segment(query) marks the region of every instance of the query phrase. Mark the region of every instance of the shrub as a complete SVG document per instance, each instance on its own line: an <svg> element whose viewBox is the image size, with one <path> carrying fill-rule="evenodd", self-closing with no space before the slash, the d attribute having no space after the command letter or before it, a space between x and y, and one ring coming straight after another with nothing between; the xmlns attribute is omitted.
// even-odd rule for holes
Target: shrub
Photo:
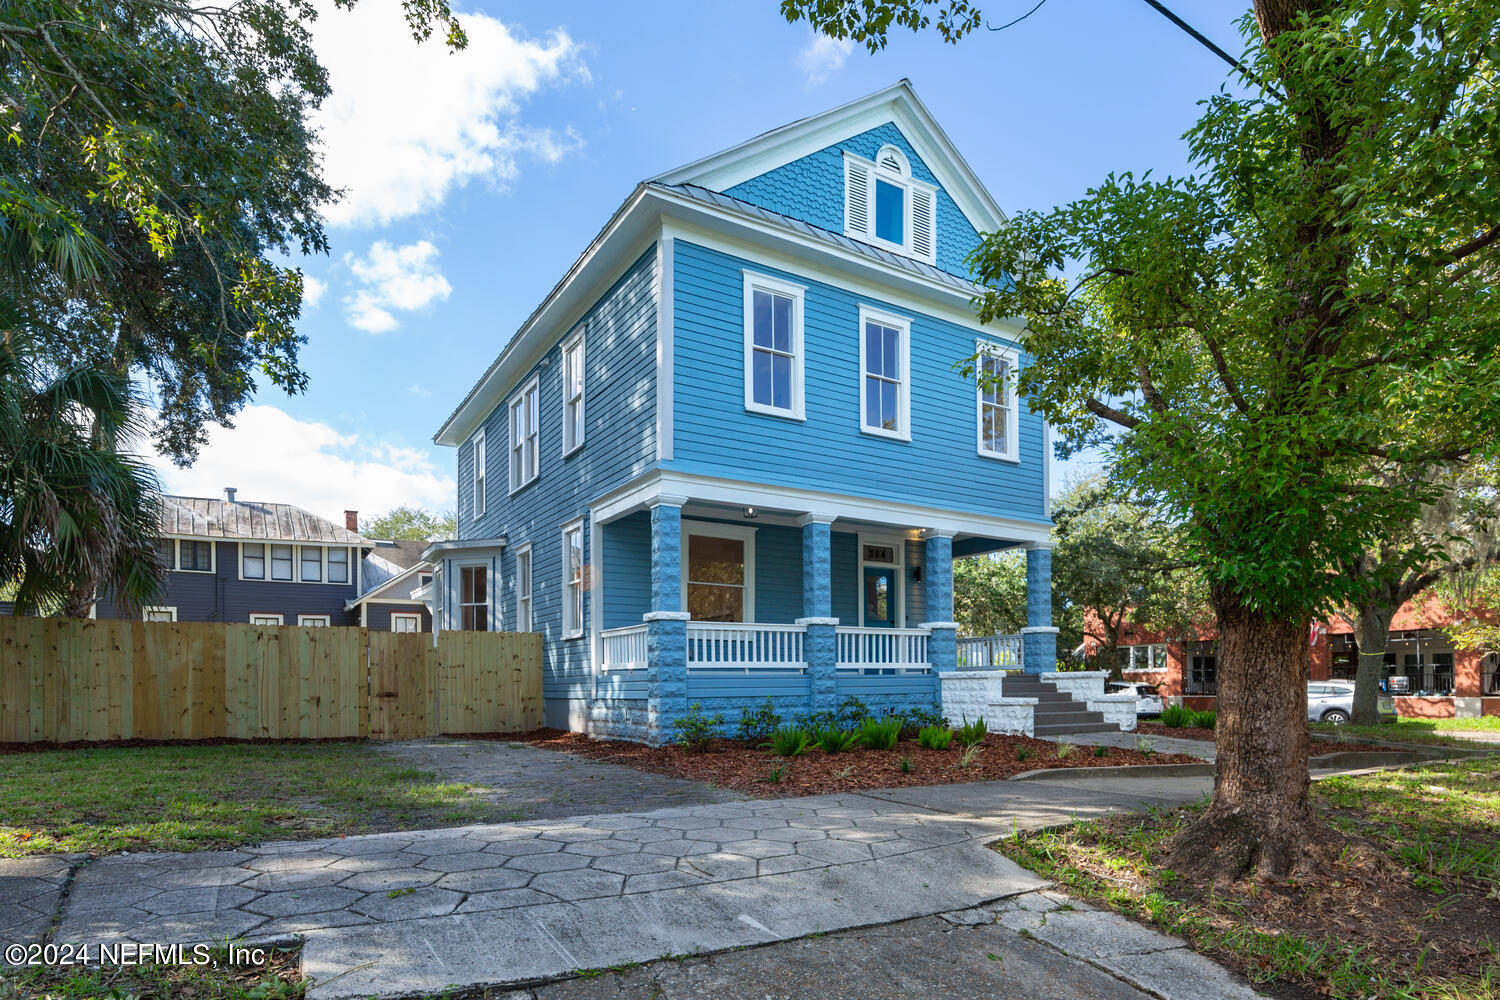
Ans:
<svg viewBox="0 0 1500 1000"><path fill-rule="evenodd" d="M916 731L926 728L937 727L946 728L950 725L948 720L940 711L934 708L917 708L911 709L904 713L904 720L907 728Z"/></svg>
<svg viewBox="0 0 1500 1000"><path fill-rule="evenodd" d="M759 745L763 749L768 749L775 755L789 757L801 755L808 749L812 742L812 738L806 730L793 726L784 726L773 731L767 740Z"/></svg>
<svg viewBox="0 0 1500 1000"><path fill-rule="evenodd" d="M835 726L816 729L812 735L812 742L826 753L835 754L856 748L860 745L861 736L858 731L841 729Z"/></svg>
<svg viewBox="0 0 1500 1000"><path fill-rule="evenodd" d="M864 746L877 750L891 750L895 748L900 738L902 727L902 719L898 716L889 716L883 719L866 718L861 725L859 731L861 740Z"/></svg>
<svg viewBox="0 0 1500 1000"><path fill-rule="evenodd" d="M954 736L953 730L944 725L940 726L934 725L921 728L916 736L922 747L933 750L946 750Z"/></svg>
<svg viewBox="0 0 1500 1000"><path fill-rule="evenodd" d="M810 733L825 728L833 727L837 728L837 721L834 711L820 711L799 715L795 722L796 726Z"/></svg>
<svg viewBox="0 0 1500 1000"><path fill-rule="evenodd" d="M673 728L678 731L675 740L676 744L685 749L696 752L705 751L710 745L716 731L726 724L722 715L716 714L710 717L704 714L701 703L693 702L687 714L673 722Z"/></svg>
<svg viewBox="0 0 1500 1000"><path fill-rule="evenodd" d="M1192 712L1192 726L1212 730L1216 728L1216 710L1206 710Z"/></svg>
<svg viewBox="0 0 1500 1000"><path fill-rule="evenodd" d="M860 727L866 719L872 716L870 709L860 698L851 695L843 699L839 704L835 713L835 723L840 729L851 730Z"/></svg>
<svg viewBox="0 0 1500 1000"><path fill-rule="evenodd" d="M1171 728L1180 728L1194 725L1193 719L1196 713L1186 707L1178 705L1172 705L1164 708L1160 716L1161 725Z"/></svg>
<svg viewBox="0 0 1500 1000"><path fill-rule="evenodd" d="M737 734L740 739L757 745L767 739L781 724L781 717L775 710L772 702L768 697L760 707L754 710L747 708L742 709Z"/></svg>
<svg viewBox="0 0 1500 1000"><path fill-rule="evenodd" d="M982 742L987 734L987 723L982 717L970 723L965 716L962 723L955 732L955 736L960 745L965 748L971 748Z"/></svg>

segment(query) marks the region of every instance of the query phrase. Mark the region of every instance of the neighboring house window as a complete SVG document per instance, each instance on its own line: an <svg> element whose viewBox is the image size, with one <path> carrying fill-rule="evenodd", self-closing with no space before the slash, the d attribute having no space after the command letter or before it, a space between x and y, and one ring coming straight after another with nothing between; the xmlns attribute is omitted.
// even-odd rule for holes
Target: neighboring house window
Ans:
<svg viewBox="0 0 1500 1000"><path fill-rule="evenodd" d="M909 321L862 308L860 312L860 355L862 390L861 429L867 433L910 440L909 413Z"/></svg>
<svg viewBox="0 0 1500 1000"><path fill-rule="evenodd" d="M740 526L684 522L686 557L683 561L685 606L693 620L716 622L754 622L754 529Z"/></svg>
<svg viewBox="0 0 1500 1000"><path fill-rule="evenodd" d="M489 609L487 568L482 565L460 566L459 574L460 592L459 596L460 616L460 629L468 631L489 631Z"/></svg>
<svg viewBox="0 0 1500 1000"><path fill-rule="evenodd" d="M179 540L178 545L178 569L185 571L200 572L213 572L214 547L212 542Z"/></svg>
<svg viewBox="0 0 1500 1000"><path fill-rule="evenodd" d="M581 332L563 348L563 403L564 431L563 454L568 455L583 446L585 438L585 347L583 334Z"/></svg>
<svg viewBox="0 0 1500 1000"><path fill-rule="evenodd" d="M322 582L322 556L323 550L319 547L301 546L300 551L300 579L304 582Z"/></svg>
<svg viewBox="0 0 1500 1000"><path fill-rule="evenodd" d="M533 603L532 576L532 551L529 544L517 550L515 574L517 589L517 607L516 632L532 632Z"/></svg>
<svg viewBox="0 0 1500 1000"><path fill-rule="evenodd" d="M510 424L511 442L510 465L510 492L515 492L537 479L539 474L538 444L539 440L539 382L534 378L510 404Z"/></svg>
<svg viewBox="0 0 1500 1000"><path fill-rule="evenodd" d="M143 609L143 620L147 622L177 622L177 608L173 606L148 606Z"/></svg>
<svg viewBox="0 0 1500 1000"><path fill-rule="evenodd" d="M274 545L270 545L271 558L271 579L275 581L292 581L294 577L293 546L289 545Z"/></svg>
<svg viewBox="0 0 1500 1000"><path fill-rule="evenodd" d="M486 467L487 463L485 434L481 429L476 435L473 442L472 453L473 488L474 492L473 507L473 516L476 520L486 512Z"/></svg>
<svg viewBox="0 0 1500 1000"><path fill-rule="evenodd" d="M1013 379L1017 370L1015 354L987 341L979 341L976 345L978 356L977 372L978 376L978 451L980 455L1010 460L1017 459L1017 420Z"/></svg>
<svg viewBox="0 0 1500 1000"><path fill-rule="evenodd" d="M327 552L327 579L329 583L349 583L349 550L345 548L329 548Z"/></svg>
<svg viewBox="0 0 1500 1000"><path fill-rule="evenodd" d="M1168 665L1166 644L1120 646L1117 650L1119 667L1122 672L1156 672L1165 671Z"/></svg>
<svg viewBox="0 0 1500 1000"><path fill-rule="evenodd" d="M176 569L176 543L174 539L156 539L155 546L158 560L164 569L171 570Z"/></svg>
<svg viewBox="0 0 1500 1000"><path fill-rule="evenodd" d="M584 560L582 521L565 526L562 538L564 579L563 635L566 639L581 636L583 629Z"/></svg>
<svg viewBox="0 0 1500 1000"><path fill-rule="evenodd" d="M266 547L264 543L241 543L241 578L248 580L264 580L266 571Z"/></svg>
<svg viewBox="0 0 1500 1000"><path fill-rule="evenodd" d="M303 615L299 614L297 620L298 626L311 627L330 627L332 618L328 615Z"/></svg>
<svg viewBox="0 0 1500 1000"><path fill-rule="evenodd" d="M845 232L851 237L932 263L936 261L936 220L937 188L913 178L908 160L900 149L887 145L878 152L873 162L845 152Z"/></svg>
<svg viewBox="0 0 1500 1000"><path fill-rule="evenodd" d="M804 418L803 383L803 307L804 287L762 275L744 272L744 325L745 405L747 410L798 419Z"/></svg>
<svg viewBox="0 0 1500 1000"><path fill-rule="evenodd" d="M421 633L421 613L399 613L393 612L390 616L390 631L400 633Z"/></svg>
<svg viewBox="0 0 1500 1000"><path fill-rule="evenodd" d="M1216 660L1216 646L1212 643L1198 643L1191 645L1187 651L1187 661L1184 679L1184 694L1193 695L1217 695Z"/></svg>
<svg viewBox="0 0 1500 1000"><path fill-rule="evenodd" d="M267 613L253 613L249 615L249 623L253 625L262 626L281 626L284 622L282 614L278 613L273 614Z"/></svg>

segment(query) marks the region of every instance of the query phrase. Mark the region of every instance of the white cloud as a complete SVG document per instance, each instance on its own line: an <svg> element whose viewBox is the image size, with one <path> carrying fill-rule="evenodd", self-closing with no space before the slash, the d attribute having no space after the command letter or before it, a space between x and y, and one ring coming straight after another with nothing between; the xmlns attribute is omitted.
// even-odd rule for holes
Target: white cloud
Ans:
<svg viewBox="0 0 1500 1000"><path fill-rule="evenodd" d="M311 276L303 275L303 303L309 308L316 308L327 288L326 282Z"/></svg>
<svg viewBox="0 0 1500 1000"><path fill-rule="evenodd" d="M805 73L808 86L819 85L841 70L853 48L853 43L850 39L837 40L822 34L814 34L796 57L797 66Z"/></svg>
<svg viewBox="0 0 1500 1000"><path fill-rule="evenodd" d="M368 515L383 512L404 503L442 511L455 505L456 489L453 479L438 467L425 449L398 446L356 434L344 434L321 422L300 420L274 406L251 404L237 416L235 428L213 427L197 462L189 469L179 469L159 454L154 462L165 490L174 494L221 498L224 486L237 487L239 499L293 504L342 525L344 509L357 509Z"/></svg>
<svg viewBox="0 0 1500 1000"><path fill-rule="evenodd" d="M582 144L570 128L554 129L521 121L521 103L543 88L573 79L589 79L581 48L567 33L556 29L543 38L529 38L496 19L474 11L460 14L470 45L460 52L450 52L437 36L420 45L411 38L398 3L359 3L352 11L335 10L325 3L315 29L315 43L333 91L314 117L325 143L325 173L331 185L346 189L345 197L326 211L335 225L381 224L438 206L452 189L481 177L501 186L518 176L520 161L531 158L553 163Z"/></svg>
<svg viewBox="0 0 1500 1000"><path fill-rule="evenodd" d="M346 318L352 326L370 333L382 333L396 328L399 324L392 311L412 311L448 298L452 290L450 284L437 268L438 249L429 241L424 240L397 248L384 240L374 243L365 257L361 258L346 253L344 261L362 287L344 298Z"/></svg>
<svg viewBox="0 0 1500 1000"><path fill-rule="evenodd" d="M432 395L432 391L417 383L415 383L409 387L408 392L412 395L423 398L427 398Z"/></svg>

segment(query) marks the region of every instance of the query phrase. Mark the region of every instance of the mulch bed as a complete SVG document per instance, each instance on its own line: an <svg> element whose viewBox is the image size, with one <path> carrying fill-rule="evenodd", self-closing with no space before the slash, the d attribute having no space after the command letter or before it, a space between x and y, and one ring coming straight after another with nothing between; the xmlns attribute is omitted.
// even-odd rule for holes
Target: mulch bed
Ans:
<svg viewBox="0 0 1500 1000"><path fill-rule="evenodd" d="M1136 731L1143 735L1213 742L1215 738L1215 730L1197 727L1168 727L1158 723L1138 721ZM1314 757L1354 751L1387 752L1390 748L1382 745L1365 743L1343 743L1314 739L1311 743L1310 755Z"/></svg>
<svg viewBox="0 0 1500 1000"><path fill-rule="evenodd" d="M962 752L956 741L943 751L925 749L915 741L902 741L892 750L857 749L833 755L814 748L795 758L778 757L740 740L717 739L707 752L691 752L675 746L653 747L635 743L592 739L580 733L547 729L502 738L679 778L705 782L760 798L823 794L864 789L917 786L1004 779L1023 772L1040 769L1159 764L1202 763L1190 756L1108 748L1103 756L1096 756L1092 746L1079 746L1062 759L1057 758L1058 743L1021 736L988 735L969 767L958 766ZM773 767L783 767L779 782L770 780ZM899 768L903 757L912 760L909 774Z"/></svg>

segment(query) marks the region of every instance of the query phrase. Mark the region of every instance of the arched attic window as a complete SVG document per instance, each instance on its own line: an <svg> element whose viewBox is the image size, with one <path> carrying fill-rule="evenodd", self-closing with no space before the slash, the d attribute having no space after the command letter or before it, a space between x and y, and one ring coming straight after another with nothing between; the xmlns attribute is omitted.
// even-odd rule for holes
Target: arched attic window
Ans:
<svg viewBox="0 0 1500 1000"><path fill-rule="evenodd" d="M912 177L910 163L904 152L892 144L879 148L873 161L845 152L846 180L846 235L932 263L936 257L936 188Z"/></svg>

